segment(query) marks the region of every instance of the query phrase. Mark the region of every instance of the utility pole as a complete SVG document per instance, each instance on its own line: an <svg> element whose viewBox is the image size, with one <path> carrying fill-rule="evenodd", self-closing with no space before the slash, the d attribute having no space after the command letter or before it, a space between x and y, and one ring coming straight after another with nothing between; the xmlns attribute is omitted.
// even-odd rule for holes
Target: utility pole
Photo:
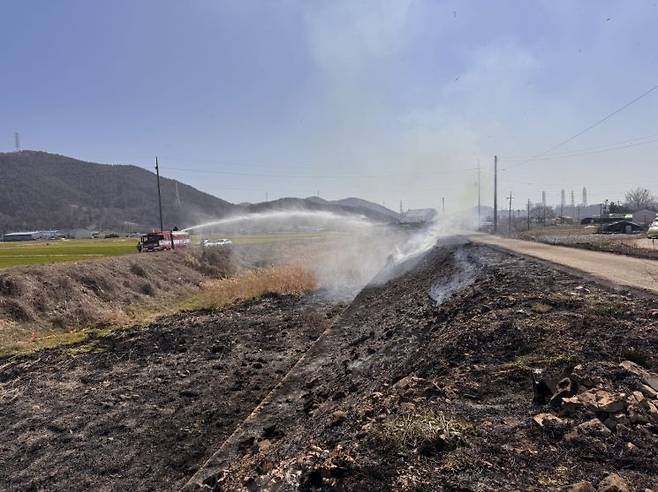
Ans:
<svg viewBox="0 0 658 492"><path fill-rule="evenodd" d="M442 214L445 215L445 197L442 197Z"/></svg>
<svg viewBox="0 0 658 492"><path fill-rule="evenodd" d="M400 201L400 212L399 212L401 216L403 213L403 203L401 199Z"/></svg>
<svg viewBox="0 0 658 492"><path fill-rule="evenodd" d="M21 152L20 137L19 133L17 132L15 132L15 144L16 150L17 152Z"/></svg>
<svg viewBox="0 0 658 492"><path fill-rule="evenodd" d="M530 226L531 222L530 215L531 203L530 199L528 199L527 206L527 227L528 231L530 230Z"/></svg>
<svg viewBox="0 0 658 492"><path fill-rule="evenodd" d="M561 196L560 213L560 217L563 217L564 215L565 197L565 191L563 188L561 191Z"/></svg>
<svg viewBox="0 0 658 492"><path fill-rule="evenodd" d="M477 178L478 194L478 199L477 203L478 211L478 227L482 226L481 225L481 179L480 160L478 159L477 173L478 179Z"/></svg>
<svg viewBox="0 0 658 492"><path fill-rule="evenodd" d="M510 191L509 197L506 198L509 200L508 222L508 235L512 236L511 235L512 231L512 192Z"/></svg>
<svg viewBox="0 0 658 492"><path fill-rule="evenodd" d="M542 212L543 216L542 218L543 226L547 225L546 224L546 192L544 191L542 191Z"/></svg>
<svg viewBox="0 0 658 492"><path fill-rule="evenodd" d="M158 203L159 207L160 232L164 230L163 223L162 205L161 198L161 193L160 180L158 160L157 156L156 155L155 161L155 165L157 180Z"/></svg>
<svg viewBox="0 0 658 492"><path fill-rule="evenodd" d="M494 157L494 207L493 205L494 211L493 210L494 220L494 233L497 233L498 219L497 193L497 167L498 159L496 154Z"/></svg>

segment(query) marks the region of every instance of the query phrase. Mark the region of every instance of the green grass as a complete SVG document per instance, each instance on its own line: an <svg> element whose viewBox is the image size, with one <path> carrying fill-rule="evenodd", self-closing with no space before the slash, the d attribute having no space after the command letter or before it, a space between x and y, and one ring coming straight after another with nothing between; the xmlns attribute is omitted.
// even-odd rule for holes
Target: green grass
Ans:
<svg viewBox="0 0 658 492"><path fill-rule="evenodd" d="M49 264L70 261L77 261L136 253L137 238L120 238L118 239L96 239L12 242L0 243L0 269L20 265ZM225 237L232 240L237 245L261 244L297 240L306 240L327 237L327 233L296 233L243 234L228 235L224 236L218 235L203 236L205 238L216 239ZM193 241L194 245L200 243L202 236L194 236Z"/></svg>
<svg viewBox="0 0 658 492"><path fill-rule="evenodd" d="M73 261L136 253L137 238L122 238L120 239L71 240L13 242L0 243L0 269L18 265L49 264L69 261Z"/></svg>

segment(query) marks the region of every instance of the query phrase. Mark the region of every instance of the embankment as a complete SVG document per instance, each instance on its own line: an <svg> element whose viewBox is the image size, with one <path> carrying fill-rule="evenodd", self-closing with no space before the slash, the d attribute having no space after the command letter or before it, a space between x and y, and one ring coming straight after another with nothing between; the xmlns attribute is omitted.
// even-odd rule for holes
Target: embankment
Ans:
<svg viewBox="0 0 658 492"><path fill-rule="evenodd" d="M230 275L237 267L229 252L221 251L205 252L169 252L108 258L91 261L11 268L0 272L0 347L10 347L28 336L34 338L85 327L100 327L130 321L139 313L196 290L205 278Z"/></svg>

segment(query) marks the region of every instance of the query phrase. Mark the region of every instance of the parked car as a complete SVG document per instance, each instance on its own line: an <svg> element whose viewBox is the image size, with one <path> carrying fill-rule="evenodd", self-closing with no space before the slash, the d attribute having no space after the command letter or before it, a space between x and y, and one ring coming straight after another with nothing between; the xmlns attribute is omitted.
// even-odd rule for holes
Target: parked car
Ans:
<svg viewBox="0 0 658 492"><path fill-rule="evenodd" d="M203 248L222 247L227 247L231 245L232 245L232 241L228 239L211 240L205 239L204 239L201 244Z"/></svg>
<svg viewBox="0 0 658 492"><path fill-rule="evenodd" d="M647 234L647 238L652 239L658 239L658 218L653 222L651 223L648 229Z"/></svg>
<svg viewBox="0 0 658 492"><path fill-rule="evenodd" d="M643 230L642 226L638 224L628 220L619 221L607 224L602 224L599 232L603 234L632 234L639 233Z"/></svg>

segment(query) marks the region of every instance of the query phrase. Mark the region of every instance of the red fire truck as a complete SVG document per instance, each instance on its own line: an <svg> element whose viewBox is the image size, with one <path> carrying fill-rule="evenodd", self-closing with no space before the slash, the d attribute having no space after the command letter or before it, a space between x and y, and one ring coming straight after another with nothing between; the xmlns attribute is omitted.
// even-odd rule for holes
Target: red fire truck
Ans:
<svg viewBox="0 0 658 492"><path fill-rule="evenodd" d="M149 233L141 237L137 246L138 252L151 252L186 248L191 245L191 240L190 236L187 232L166 230L162 231L157 231Z"/></svg>

